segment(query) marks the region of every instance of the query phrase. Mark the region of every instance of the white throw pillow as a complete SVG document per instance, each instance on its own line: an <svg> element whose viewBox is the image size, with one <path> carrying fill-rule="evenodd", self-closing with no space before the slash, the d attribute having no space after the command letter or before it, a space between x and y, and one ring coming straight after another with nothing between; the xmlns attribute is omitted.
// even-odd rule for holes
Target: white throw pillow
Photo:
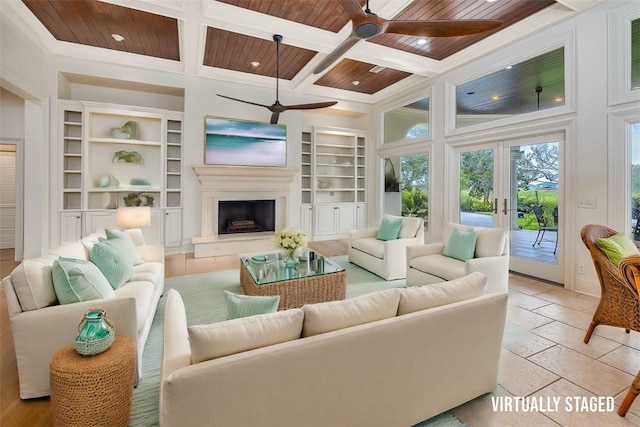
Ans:
<svg viewBox="0 0 640 427"><path fill-rule="evenodd" d="M301 336L304 314L301 309L290 309L268 314L246 317L205 325L196 325L188 327L188 331L191 350L192 363L199 363L204 361L297 339Z"/></svg>
<svg viewBox="0 0 640 427"><path fill-rule="evenodd" d="M303 306L304 316L303 337L311 336L332 331L396 316L400 297L399 290L394 288L348 299L307 305Z"/></svg>
<svg viewBox="0 0 640 427"><path fill-rule="evenodd" d="M499 256L503 254L506 238L506 234L502 229L494 228L487 228L477 227L475 230L477 234L477 238L475 252L475 258L484 257Z"/></svg>
<svg viewBox="0 0 640 427"><path fill-rule="evenodd" d="M392 219L401 219L402 221L400 230L398 238L414 238L420 225L420 221L424 221L420 218L414 217L405 217L393 215L386 214L383 218Z"/></svg>
<svg viewBox="0 0 640 427"><path fill-rule="evenodd" d="M56 255L56 258L59 257L88 260L87 253L84 245L79 241L74 242L65 242L56 248L49 252L50 255Z"/></svg>
<svg viewBox="0 0 640 427"><path fill-rule="evenodd" d="M54 289L52 275L52 267L58 256L47 255L39 258L23 260L11 273L11 280L17 297L23 311L33 310L49 306L57 303L57 297Z"/></svg>
<svg viewBox="0 0 640 427"><path fill-rule="evenodd" d="M481 296L486 293L487 281L487 277L480 272L475 272L469 275L450 281L434 284L404 288L400 290L401 296L398 309L398 315L402 315L435 307L469 299Z"/></svg>

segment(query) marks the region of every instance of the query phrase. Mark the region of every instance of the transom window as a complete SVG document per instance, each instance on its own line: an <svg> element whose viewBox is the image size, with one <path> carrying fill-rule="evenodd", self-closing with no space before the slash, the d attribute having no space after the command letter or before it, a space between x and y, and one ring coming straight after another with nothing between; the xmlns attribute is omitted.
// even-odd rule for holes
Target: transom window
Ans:
<svg viewBox="0 0 640 427"><path fill-rule="evenodd" d="M429 136L429 96L419 100L389 111L383 114L384 126L384 143L389 143Z"/></svg>
<svg viewBox="0 0 640 427"><path fill-rule="evenodd" d="M565 81L564 46L519 63L510 65L502 69L469 81L456 85L456 129L467 126L513 116L565 105Z"/></svg>

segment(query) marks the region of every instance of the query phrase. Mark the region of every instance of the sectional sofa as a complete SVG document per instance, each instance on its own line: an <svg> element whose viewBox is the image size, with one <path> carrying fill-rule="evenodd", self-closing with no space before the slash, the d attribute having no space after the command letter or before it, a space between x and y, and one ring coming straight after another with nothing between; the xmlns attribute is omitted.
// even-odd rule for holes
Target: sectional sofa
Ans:
<svg viewBox="0 0 640 427"><path fill-rule="evenodd" d="M140 229L126 230L136 246L136 251L143 262L133 267L133 277L126 283L114 291L116 297L59 305L52 279L52 266L59 257L88 260L91 248L102 235L92 234L79 241L63 244L42 257L24 260L11 274L2 280L8 306L17 362L21 399L49 396L49 364L52 357L59 349L74 342L78 331L78 325L89 308L101 308L105 310L117 333L130 336L136 345L138 376L141 372L142 355L159 300L164 290L164 252L161 246L145 245Z"/></svg>
<svg viewBox="0 0 640 427"><path fill-rule="evenodd" d="M479 273L446 283L399 289L389 289L345 300L314 304L270 314L253 316L206 325L187 325L185 308L179 293L173 289L168 292L165 310L163 356L160 379L160 426L237 426L260 425L296 426L406 426L413 425L495 389L508 299L506 294L486 294L486 277Z"/></svg>

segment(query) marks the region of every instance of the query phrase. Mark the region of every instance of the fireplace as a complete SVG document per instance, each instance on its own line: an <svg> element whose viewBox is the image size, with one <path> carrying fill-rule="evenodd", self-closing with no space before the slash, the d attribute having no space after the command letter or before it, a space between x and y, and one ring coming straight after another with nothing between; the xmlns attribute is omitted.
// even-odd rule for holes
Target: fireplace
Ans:
<svg viewBox="0 0 640 427"><path fill-rule="evenodd" d="M193 169L201 184L201 235L192 237L195 258L263 251L273 251L275 247L275 232L286 227L290 222L293 212L299 216L298 207L293 205L291 201L295 178L299 172L296 168L264 167L244 167L201 165L194 165ZM239 210L238 205L247 202L258 202L253 208ZM232 221L231 231L241 231L231 233L227 232L227 226ZM219 212L227 209L226 203L233 215ZM253 231L257 225L263 231L257 232ZM270 204L267 209L266 202Z"/></svg>
<svg viewBox="0 0 640 427"><path fill-rule="evenodd" d="M272 199L270 200L240 200L218 201L218 235L245 233L275 232L275 213L276 201Z"/></svg>

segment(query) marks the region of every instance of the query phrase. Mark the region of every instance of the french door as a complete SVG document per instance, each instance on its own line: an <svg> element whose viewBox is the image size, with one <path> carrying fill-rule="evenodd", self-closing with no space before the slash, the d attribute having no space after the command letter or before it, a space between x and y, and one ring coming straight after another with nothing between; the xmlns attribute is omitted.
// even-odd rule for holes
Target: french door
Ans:
<svg viewBox="0 0 640 427"><path fill-rule="evenodd" d="M452 201L453 211L452 220L466 225L503 228L508 233L510 240L510 270L563 284L562 251L562 152L565 140L561 133L500 141L487 144L456 148L453 164L454 188L453 194L458 194Z"/></svg>

